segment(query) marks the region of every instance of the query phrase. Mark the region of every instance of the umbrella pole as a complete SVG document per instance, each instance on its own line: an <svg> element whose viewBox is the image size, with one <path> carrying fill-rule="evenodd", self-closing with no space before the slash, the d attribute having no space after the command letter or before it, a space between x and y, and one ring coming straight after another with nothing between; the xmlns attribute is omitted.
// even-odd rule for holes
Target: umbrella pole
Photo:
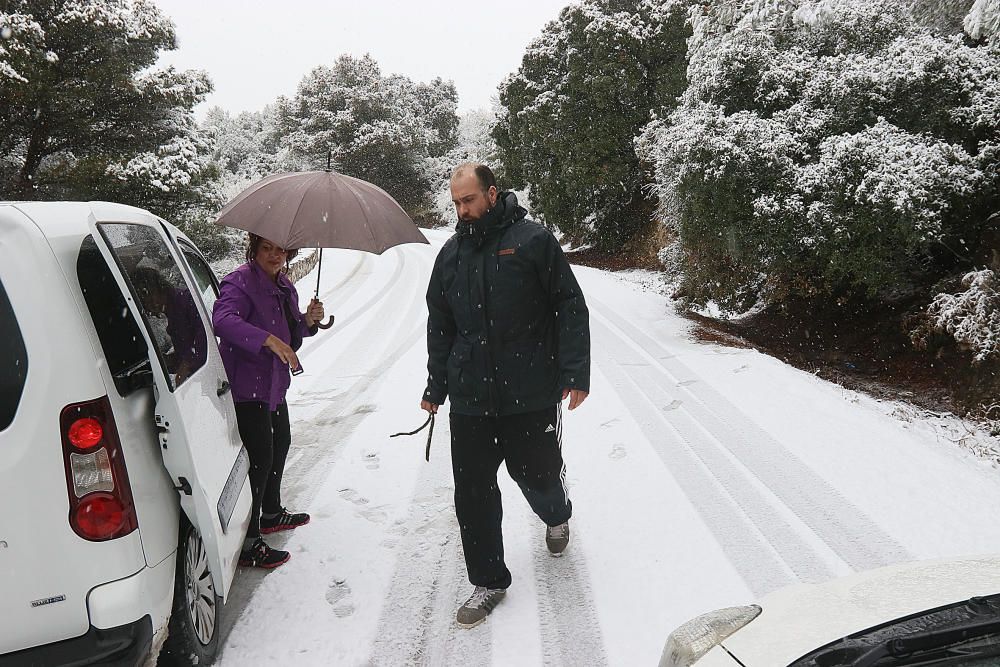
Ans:
<svg viewBox="0 0 1000 667"><path fill-rule="evenodd" d="M319 301L320 282L322 266L322 253L323 249L322 247L318 249L319 253L319 257L317 271L317 279L314 300ZM333 315L330 315L326 323L321 322L317 323L317 326L322 329L329 329L333 324L335 319Z"/></svg>
<svg viewBox="0 0 1000 667"><path fill-rule="evenodd" d="M315 294L315 299L318 300L319 298L320 283L320 279L322 267L322 248L318 248L319 256L317 274L317 278Z"/></svg>

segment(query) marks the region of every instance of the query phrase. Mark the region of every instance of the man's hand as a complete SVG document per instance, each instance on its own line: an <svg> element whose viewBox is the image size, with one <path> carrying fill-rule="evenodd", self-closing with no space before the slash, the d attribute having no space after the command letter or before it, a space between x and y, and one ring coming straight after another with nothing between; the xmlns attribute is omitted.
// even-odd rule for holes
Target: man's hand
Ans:
<svg viewBox="0 0 1000 667"><path fill-rule="evenodd" d="M324 307L322 302L314 298L311 300L304 317L307 327L311 329L324 319L325 314Z"/></svg>
<svg viewBox="0 0 1000 667"><path fill-rule="evenodd" d="M588 392L576 389L563 389L562 398L564 400L568 397L571 399L568 407L569 410L573 410L581 404L588 397Z"/></svg>
<svg viewBox="0 0 1000 667"><path fill-rule="evenodd" d="M299 369L299 362L295 353L290 346L272 334L264 341L264 346L271 350L280 359L293 370Z"/></svg>
<svg viewBox="0 0 1000 667"><path fill-rule="evenodd" d="M439 405L430 402L426 400L422 400L420 407L424 410L430 413L436 414L438 411Z"/></svg>

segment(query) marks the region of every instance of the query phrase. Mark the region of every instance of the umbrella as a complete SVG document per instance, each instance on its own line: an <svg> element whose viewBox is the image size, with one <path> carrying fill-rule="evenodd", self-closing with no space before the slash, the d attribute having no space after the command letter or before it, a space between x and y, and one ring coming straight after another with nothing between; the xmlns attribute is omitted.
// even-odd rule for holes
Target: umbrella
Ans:
<svg viewBox="0 0 1000 667"><path fill-rule="evenodd" d="M222 209L216 223L254 233L284 248L318 247L320 254L317 275L316 296L318 300L323 248L339 248L354 249L380 254L393 246L405 243L429 243L414 222L388 193L371 183L327 169L323 171L285 173L269 176L252 185L238 195ZM320 326L327 329L332 323L332 319Z"/></svg>

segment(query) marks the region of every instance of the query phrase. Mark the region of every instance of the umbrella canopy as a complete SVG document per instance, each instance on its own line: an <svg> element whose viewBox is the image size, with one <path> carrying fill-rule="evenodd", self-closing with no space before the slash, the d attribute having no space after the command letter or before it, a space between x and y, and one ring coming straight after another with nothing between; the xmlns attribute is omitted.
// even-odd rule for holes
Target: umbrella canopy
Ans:
<svg viewBox="0 0 1000 667"><path fill-rule="evenodd" d="M246 189L223 208L217 220L217 224L252 232L284 248L341 248L354 249L380 254L393 246L405 243L429 243L416 225L394 199L382 189L366 181L332 171L313 171L277 174L265 178Z"/></svg>

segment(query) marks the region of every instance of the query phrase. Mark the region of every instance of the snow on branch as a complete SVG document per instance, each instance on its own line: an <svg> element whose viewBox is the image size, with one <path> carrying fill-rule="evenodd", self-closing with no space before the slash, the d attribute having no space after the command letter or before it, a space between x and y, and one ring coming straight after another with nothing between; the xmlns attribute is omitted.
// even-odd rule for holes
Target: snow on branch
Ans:
<svg viewBox="0 0 1000 667"><path fill-rule="evenodd" d="M17 59L30 58L34 49L44 42L45 34L40 24L29 15L18 13L10 13L0 12L0 84L6 79L24 83L29 81L19 71L16 63Z"/></svg>
<svg viewBox="0 0 1000 667"><path fill-rule="evenodd" d="M208 138L200 134L194 133L186 136L176 136L153 151L141 153L123 165L117 164L108 165L107 172L110 176L123 180L135 179L146 183L151 187L166 193L190 185L193 179L206 168L213 146Z"/></svg>
<svg viewBox="0 0 1000 667"><path fill-rule="evenodd" d="M974 353L974 363L981 363L997 355L1000 350L1000 279L991 269L969 272L961 279L966 291L955 294L944 293L938 294L928 308L932 329L951 335L960 346Z"/></svg>

